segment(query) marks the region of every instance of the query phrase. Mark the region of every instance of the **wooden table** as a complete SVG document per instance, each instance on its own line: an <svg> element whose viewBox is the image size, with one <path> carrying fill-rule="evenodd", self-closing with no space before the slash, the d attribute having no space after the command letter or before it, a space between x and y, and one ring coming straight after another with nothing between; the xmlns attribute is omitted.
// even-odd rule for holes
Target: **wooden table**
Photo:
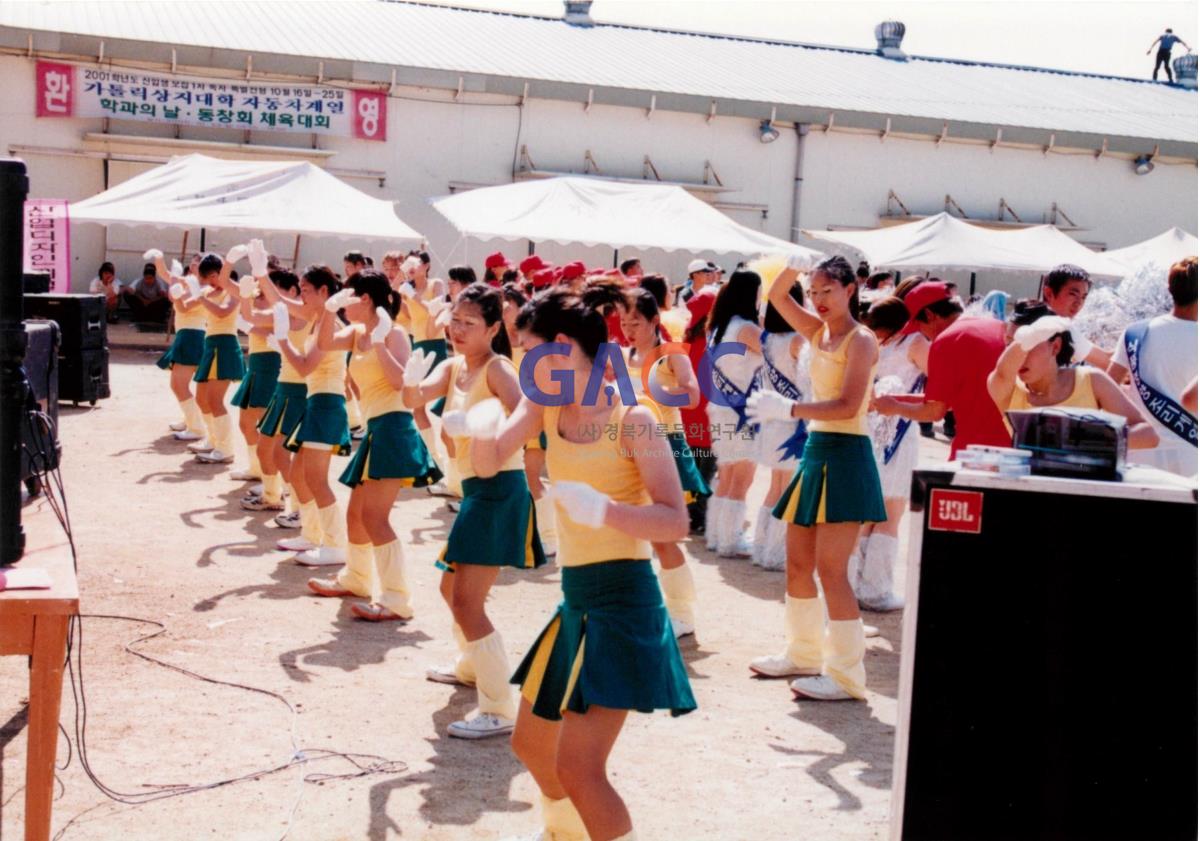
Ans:
<svg viewBox="0 0 1200 841"><path fill-rule="evenodd" d="M66 535L45 500L41 499L26 505L22 513L28 548L18 568L46 568L54 585L48 590L12 590L0 592L0 655L31 655L25 805L25 841L48 841L50 834L55 762L63 676L69 619L78 613L79 601L77 580Z"/></svg>

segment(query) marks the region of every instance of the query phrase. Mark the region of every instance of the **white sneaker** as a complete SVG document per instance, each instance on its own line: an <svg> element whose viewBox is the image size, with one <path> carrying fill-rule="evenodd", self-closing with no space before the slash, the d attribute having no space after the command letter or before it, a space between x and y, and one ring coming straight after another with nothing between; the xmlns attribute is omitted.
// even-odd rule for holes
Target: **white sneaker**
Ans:
<svg viewBox="0 0 1200 841"><path fill-rule="evenodd" d="M279 514L274 518L274 522L281 528L296 529L301 527L301 520L299 511L292 511L294 512ZM311 548L309 545L304 548Z"/></svg>
<svg viewBox="0 0 1200 841"><path fill-rule="evenodd" d="M876 626L864 623L863 626L864 634L864 638L875 638L880 636L880 629Z"/></svg>
<svg viewBox="0 0 1200 841"><path fill-rule="evenodd" d="M449 499L447 502L447 506L450 511L456 513L460 510L461 506L461 501L456 499Z"/></svg>
<svg viewBox="0 0 1200 841"><path fill-rule="evenodd" d="M173 432L184 432L187 428L186 422L180 421L179 422L169 423L169 429Z"/></svg>
<svg viewBox="0 0 1200 841"><path fill-rule="evenodd" d="M747 558L751 557L753 549L751 542L744 533L740 533L733 543L722 546L718 546L717 553L719 557L728 558Z"/></svg>
<svg viewBox="0 0 1200 841"><path fill-rule="evenodd" d="M180 441L189 441L196 442L204 440L204 436L198 433L185 429L184 430L175 432L173 436L174 439Z"/></svg>
<svg viewBox="0 0 1200 841"><path fill-rule="evenodd" d="M266 501L264 497L260 496L248 496L242 498L240 502L241 507L245 510L254 511L282 511L286 507L282 501L272 503Z"/></svg>
<svg viewBox="0 0 1200 841"><path fill-rule="evenodd" d="M695 626L692 624L674 617L669 617L673 632L676 639L695 634Z"/></svg>
<svg viewBox="0 0 1200 841"><path fill-rule="evenodd" d="M904 599L897 595L893 594L889 594L883 598L877 601L868 602L860 599L859 604L862 609L873 612L879 612L884 613L898 611L904 609Z"/></svg>
<svg viewBox="0 0 1200 841"><path fill-rule="evenodd" d="M445 481L440 479L439 481L426 487L427 493L434 496L441 496L450 497L455 496L450 491Z"/></svg>
<svg viewBox="0 0 1200 841"><path fill-rule="evenodd" d="M247 489L247 495L263 496L264 492L263 484L260 482ZM281 496L287 497L286 489Z"/></svg>
<svg viewBox="0 0 1200 841"><path fill-rule="evenodd" d="M760 565L763 570L768 571L782 571L786 569L786 550L782 551L777 551L775 547L770 547L763 552Z"/></svg>
<svg viewBox="0 0 1200 841"><path fill-rule="evenodd" d="M826 675L811 677L803 677L791 682L790 687L797 699L829 701L854 700L853 696L845 692L833 679Z"/></svg>
<svg viewBox="0 0 1200 841"><path fill-rule="evenodd" d="M237 481L257 481L261 479L261 477L251 472L248 470L238 470L229 474L229 479ZM261 490L257 492L261 495Z"/></svg>
<svg viewBox="0 0 1200 841"><path fill-rule="evenodd" d="M360 440L364 438L366 434L366 429L361 425L350 430L350 437L354 440Z"/></svg>
<svg viewBox="0 0 1200 841"><path fill-rule="evenodd" d="M301 552L295 556L294 560L297 564L308 567L332 566L343 565L346 561L346 550L339 548L320 546Z"/></svg>
<svg viewBox="0 0 1200 841"><path fill-rule="evenodd" d="M434 682L451 685L473 687L476 683L461 679L457 674L454 664L448 664L434 667L431 667L426 670L426 679Z"/></svg>
<svg viewBox="0 0 1200 841"><path fill-rule="evenodd" d="M487 713L481 713L472 719L453 722L448 726L447 731L449 735L458 738L475 740L510 734L513 730L515 723L512 719Z"/></svg>
<svg viewBox="0 0 1200 841"><path fill-rule="evenodd" d="M758 657L751 661L750 666L751 671L762 677L775 678L798 676L816 676L821 674L821 669L817 667L802 667L795 664L785 654Z"/></svg>
<svg viewBox="0 0 1200 841"><path fill-rule="evenodd" d="M297 537L280 539L276 544L277 548L284 551L290 551L301 552L316 548L316 545L307 540L302 535Z"/></svg>
<svg viewBox="0 0 1200 841"><path fill-rule="evenodd" d="M217 449L213 449L207 452L201 452L196 454L195 459L197 462L209 464L221 464L232 463L234 459L233 454L226 454Z"/></svg>
<svg viewBox="0 0 1200 841"><path fill-rule="evenodd" d="M198 453L211 451L214 448L211 442L205 437L192 444L188 444L187 450L193 453ZM196 433L190 433L194 435Z"/></svg>

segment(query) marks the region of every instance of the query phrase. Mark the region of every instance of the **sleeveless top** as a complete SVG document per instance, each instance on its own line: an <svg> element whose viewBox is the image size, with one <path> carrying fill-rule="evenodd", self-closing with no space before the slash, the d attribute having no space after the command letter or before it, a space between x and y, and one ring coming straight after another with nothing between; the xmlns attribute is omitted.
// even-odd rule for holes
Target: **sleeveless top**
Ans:
<svg viewBox="0 0 1200 841"><path fill-rule="evenodd" d="M620 428L628 407L617 402L606 424L598 427L597 440L586 443L574 443L561 436L559 429L562 406L547 406L544 413L545 432L547 437L546 462L550 482L567 481L582 482L607 495L615 502L636 505L650 505L651 501L633 457L622 451ZM556 503L558 548L557 563L564 568L625 559L650 559L652 546L648 541L607 526L594 529L575 523ZM615 425L617 432L610 435L610 429Z"/></svg>
<svg viewBox="0 0 1200 841"><path fill-rule="evenodd" d="M219 316L205 308L203 310L206 315L206 332L208 336L229 335L237 336L237 322L238 310L236 306L227 316ZM204 293L210 300L221 305L227 305L230 300L229 294L223 291L218 292L214 291Z"/></svg>
<svg viewBox="0 0 1200 841"><path fill-rule="evenodd" d="M879 345L879 357L875 376L879 379L890 376L895 377L901 381L905 393L909 393L921 373L920 369L909 359L908 354L914 333L902 338L898 341Z"/></svg>
<svg viewBox="0 0 1200 841"><path fill-rule="evenodd" d="M277 382L291 384L306 384L306 378L299 373L289 360L286 354L281 354L281 366ZM299 330L289 330L288 338L293 348L303 351L311 328L306 322Z"/></svg>
<svg viewBox="0 0 1200 841"><path fill-rule="evenodd" d="M779 391L771 381L767 371L767 363L791 380L800 392L802 400L807 396L807 391L803 389L797 375L798 360L791 357L790 346L798 333L796 332L768 333L762 337L762 346L764 362L760 376L760 388L771 391Z"/></svg>
<svg viewBox="0 0 1200 841"><path fill-rule="evenodd" d="M397 314L395 322L404 328L411 335L414 342L424 341L438 338L442 338L442 329L434 323L434 319L425 308L414 305L408 306L409 299L404 299L408 313L406 314L403 306ZM424 292L418 293L417 297L426 304L434 299L432 279L430 279Z"/></svg>
<svg viewBox="0 0 1200 841"><path fill-rule="evenodd" d="M468 389L464 390L458 384L459 375L464 370L466 363L464 356L455 356L450 361L448 389L445 400L444 412L455 411L465 411L482 401L497 396L490 391L487 382L487 371L493 364L512 365L511 361L507 357L493 356L481 371L476 372L474 379ZM472 478L476 475L471 463L470 454L471 439L467 437L454 437L455 460L462 478ZM518 449L499 468L498 472L524 469L524 450Z"/></svg>
<svg viewBox="0 0 1200 841"><path fill-rule="evenodd" d="M364 417L368 420L390 413L411 411L403 405L401 392L394 387L388 379L373 343L366 351L359 350L359 339L365 332L365 325L359 324L356 328L353 339L354 345L348 369L359 390L359 402Z"/></svg>
<svg viewBox="0 0 1200 841"><path fill-rule="evenodd" d="M747 347L742 355L730 353L720 357L715 365L718 371L744 392L748 391L762 363L762 356L760 352L756 352ZM737 337L743 327L750 326L758 330L757 325L738 316L734 316L730 320L722 336L722 343L737 342ZM709 333L708 342L710 349L714 347L715 330Z"/></svg>
<svg viewBox="0 0 1200 841"><path fill-rule="evenodd" d="M341 350L323 351L316 368L305 377L309 397L319 393L345 395L345 381L347 369L347 353ZM310 352L317 342L315 331L310 334L305 345L305 353Z"/></svg>
<svg viewBox="0 0 1200 841"><path fill-rule="evenodd" d="M1091 369L1083 366L1073 368L1075 377L1074 387L1070 395L1064 400L1054 404L1036 406L1030 402L1030 396L1027 385L1018 378L1010 399L1008 410L1025 410L1037 408L1066 407L1093 409L1099 409L1100 407L1092 386Z"/></svg>
<svg viewBox="0 0 1200 841"><path fill-rule="evenodd" d="M810 371L812 383L813 402L823 402L837 399L841 396L847 361L847 348L850 341L857 333L857 328L850 331L833 351L821 350L820 341L828 335L828 325L823 325L821 331L811 339L811 356ZM808 422L808 431L860 435L868 435L867 413L872 391L869 384L855 415L851 418L835 420L813 420ZM875 378L874 366L868 377L868 384L873 383Z"/></svg>
<svg viewBox="0 0 1200 841"><path fill-rule="evenodd" d="M175 330L192 329L205 331L208 323L208 313L205 307L199 304L188 310L183 310L182 301L173 301L175 316Z"/></svg>
<svg viewBox="0 0 1200 841"><path fill-rule="evenodd" d="M651 393L647 392L642 377L643 371L641 359L633 357L633 347L624 350L627 371L639 403L648 407L656 414L662 424L668 427L668 433L682 432L682 419L679 407L659 403ZM658 390L675 390L679 385L678 378L669 361L671 356L660 356L655 361L652 375L657 382Z"/></svg>
<svg viewBox="0 0 1200 841"><path fill-rule="evenodd" d="M273 353L267 343L267 334L252 331L248 335L248 351L250 354L265 353Z"/></svg>

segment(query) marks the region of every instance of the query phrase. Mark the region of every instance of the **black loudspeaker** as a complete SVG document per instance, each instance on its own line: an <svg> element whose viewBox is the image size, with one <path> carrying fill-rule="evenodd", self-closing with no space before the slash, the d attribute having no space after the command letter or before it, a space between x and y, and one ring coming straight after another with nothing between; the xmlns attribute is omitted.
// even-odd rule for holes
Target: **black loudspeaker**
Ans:
<svg viewBox="0 0 1200 841"><path fill-rule="evenodd" d="M58 375L59 330L56 322L31 320L25 323L27 346L23 366L29 389L29 399L25 402L29 411L21 430L22 447L21 462L21 476L31 494L36 493L39 487L37 476L60 465L61 449L57 436L59 387Z"/></svg>
<svg viewBox="0 0 1200 841"><path fill-rule="evenodd" d="M105 296L84 294L26 294L24 298L24 314L26 318L47 319L58 323L61 336L61 350L64 355L71 356L77 351L107 347Z"/></svg>
<svg viewBox="0 0 1200 841"><path fill-rule="evenodd" d="M59 400L72 400L75 404L85 401L94 405L98 399L105 399L111 396L109 381L109 350L103 347L75 351L74 353L60 352L59 359Z"/></svg>
<svg viewBox="0 0 1200 841"><path fill-rule="evenodd" d="M23 290L25 294L50 293L51 276L49 272L28 272L23 274Z"/></svg>

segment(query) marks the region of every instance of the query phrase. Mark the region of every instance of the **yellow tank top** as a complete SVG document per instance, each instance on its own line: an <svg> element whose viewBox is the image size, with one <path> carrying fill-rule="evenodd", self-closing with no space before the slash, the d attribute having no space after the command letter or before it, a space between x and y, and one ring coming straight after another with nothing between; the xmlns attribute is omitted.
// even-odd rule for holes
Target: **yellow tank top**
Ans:
<svg viewBox="0 0 1200 841"><path fill-rule="evenodd" d="M543 415L547 440L546 457L547 471L551 482L564 481L584 482L619 503L647 506L652 503L632 455L622 452L620 428L628 408L618 403L604 426L598 429L598 440L586 443L571 442L561 436L559 430L561 407L547 407ZM557 562L563 567L578 566L623 559L648 559L651 554L650 542L606 526L595 530L576 523L556 503L558 546Z"/></svg>
<svg viewBox="0 0 1200 841"><path fill-rule="evenodd" d="M388 379L373 344L365 350L360 350L359 339L365 331L363 325L356 325L356 333L354 339L354 349L349 364L349 372L358 387L360 407L366 420L395 412L403 412L410 411L403 404L401 392L395 388Z"/></svg>
<svg viewBox="0 0 1200 841"><path fill-rule="evenodd" d="M405 299L407 307L402 307L396 318L396 322L406 329L414 341L423 341L443 337L443 330L434 323L434 319L424 307L415 304L407 305L409 299ZM417 294L421 301L427 304L434 299L432 281L429 281L425 291ZM405 309L409 310L406 315Z"/></svg>
<svg viewBox="0 0 1200 841"><path fill-rule="evenodd" d="M626 354L627 370L640 403L653 411L661 423L668 427L668 432L682 432L682 421L680 408L659 403L651 393L645 391L643 383L641 360L633 357L631 347ZM678 378L670 363L670 356L657 358L654 367L654 377L660 390L664 389L672 391L679 386Z"/></svg>
<svg viewBox="0 0 1200 841"><path fill-rule="evenodd" d="M237 335L237 319L238 311L236 306L228 315L221 317L205 308L206 320L206 332L208 336L227 335ZM230 296L224 291L216 292L215 290L211 292L206 292L206 296L212 301L221 305L227 305L230 301Z"/></svg>
<svg viewBox="0 0 1200 841"><path fill-rule="evenodd" d="M511 361L505 357L495 356L490 359L483 369L477 372L468 389L464 390L458 384L459 377L465 366L465 358L461 356L451 358L449 373L449 384L444 411L465 411L479 402L495 396L487 386L487 370L492 364L512 365ZM471 438L466 437L454 437L455 460L462 478L470 478L476 475L471 464L470 453ZM498 472L524 469L524 458L523 451L519 449L500 467Z"/></svg>
<svg viewBox="0 0 1200 841"><path fill-rule="evenodd" d="M1099 409L1100 407L1092 386L1091 370L1083 366L1079 366L1074 369L1075 379L1073 391L1065 400L1051 405L1055 407L1069 407L1093 409ZM1036 408L1046 408L1049 406L1041 405L1036 406L1031 403L1028 388L1025 383L1018 378L1010 399L1009 410L1026 410Z"/></svg>
<svg viewBox="0 0 1200 841"><path fill-rule="evenodd" d="M811 341L811 354L810 371L814 403L835 400L841 395L847 361L847 346L858 330L852 330L832 352L820 349L820 341L828 335L828 326L823 326L820 334ZM868 434L867 415L872 390L868 387L856 414L851 418L836 420L810 420L807 425L810 431L862 435ZM872 366L867 382L873 382L876 366Z"/></svg>
<svg viewBox="0 0 1200 841"><path fill-rule="evenodd" d="M309 395L321 393L345 395L345 381L347 369L347 353L343 350L334 350L322 353L316 368L305 378ZM305 346L306 353L310 351L317 341L316 335L310 335Z"/></svg>
<svg viewBox="0 0 1200 841"><path fill-rule="evenodd" d="M252 331L248 336L248 350L250 354L273 352L267 344L267 334Z"/></svg>
<svg viewBox="0 0 1200 841"><path fill-rule="evenodd" d="M175 316L175 330L192 329L205 331L208 323L208 312L202 305L193 306L190 310L184 310L180 301L173 301Z"/></svg>

